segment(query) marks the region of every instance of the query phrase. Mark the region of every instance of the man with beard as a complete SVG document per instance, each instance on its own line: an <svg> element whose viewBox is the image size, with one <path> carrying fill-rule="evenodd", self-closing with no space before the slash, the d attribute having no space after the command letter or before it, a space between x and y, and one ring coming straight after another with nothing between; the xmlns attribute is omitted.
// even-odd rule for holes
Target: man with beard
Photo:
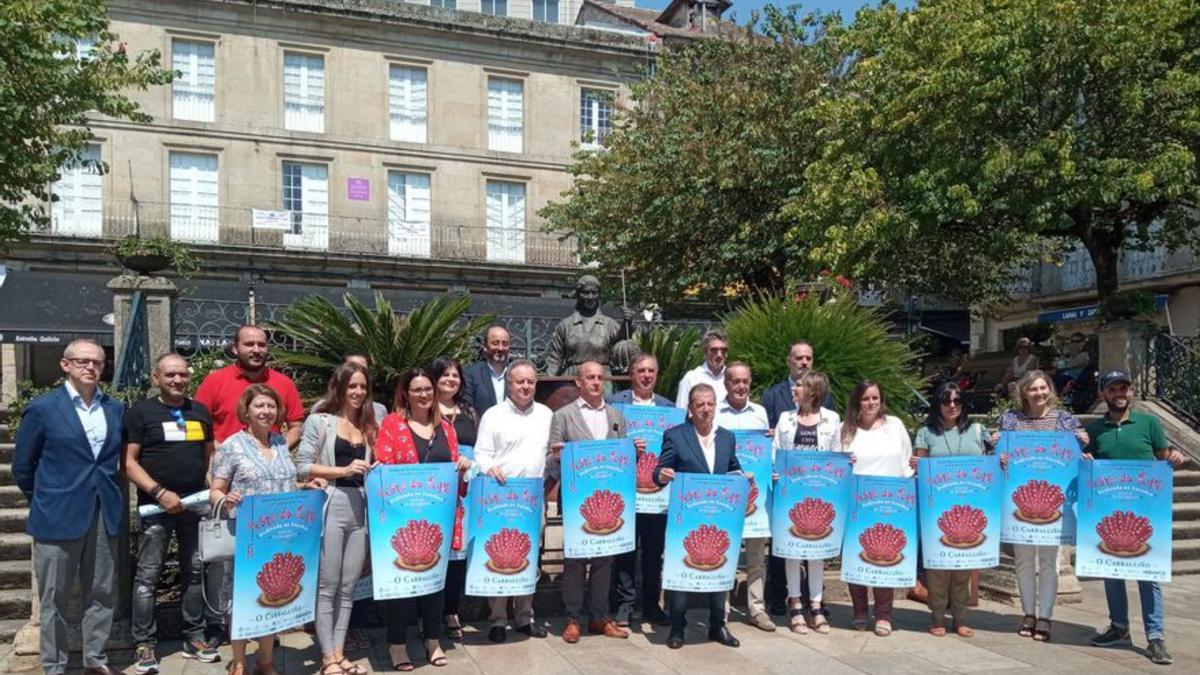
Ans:
<svg viewBox="0 0 1200 675"><path fill-rule="evenodd" d="M463 398L475 411L476 416L480 416L505 398L506 376L509 366L509 356L511 344L511 337L508 331L503 325L493 324L486 329L484 335L485 360L473 362L463 370Z"/></svg>
<svg viewBox="0 0 1200 675"><path fill-rule="evenodd" d="M1106 415L1087 426L1090 441L1083 459L1120 460L1164 460L1179 468L1186 462L1186 456L1169 445L1160 423L1156 417L1132 410L1131 377L1123 371L1114 370L1101 375L1099 393L1108 406ZM1164 608L1161 588L1157 582L1138 580L1137 584L1148 645L1147 652L1151 662L1162 665L1172 664L1173 660L1164 644ZM1128 606L1124 579L1105 579L1104 584L1110 619L1109 629L1090 640L1092 645L1102 647L1128 646L1132 644L1129 631Z"/></svg>

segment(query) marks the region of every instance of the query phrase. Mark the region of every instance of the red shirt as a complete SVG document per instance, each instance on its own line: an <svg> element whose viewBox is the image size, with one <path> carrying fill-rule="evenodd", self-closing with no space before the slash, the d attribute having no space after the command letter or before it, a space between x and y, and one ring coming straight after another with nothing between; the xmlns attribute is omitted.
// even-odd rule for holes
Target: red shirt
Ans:
<svg viewBox="0 0 1200 675"><path fill-rule="evenodd" d="M212 414L214 439L219 446L225 439L243 429L245 425L238 419L237 412L238 403L242 394L253 383L264 383L280 395L284 403L286 421L290 423L303 421L305 411L300 396L292 380L287 375L270 368L265 368L266 379L250 380L238 364L234 363L209 374L200 385L193 399L208 407Z"/></svg>

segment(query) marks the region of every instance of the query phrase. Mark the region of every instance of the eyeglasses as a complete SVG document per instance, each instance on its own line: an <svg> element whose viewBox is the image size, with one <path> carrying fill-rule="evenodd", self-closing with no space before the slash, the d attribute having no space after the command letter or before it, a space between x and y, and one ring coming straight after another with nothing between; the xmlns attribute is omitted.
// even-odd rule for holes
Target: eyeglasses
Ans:
<svg viewBox="0 0 1200 675"><path fill-rule="evenodd" d="M102 369L105 364L105 360L101 359L71 358L66 358L67 361L76 366L81 368L89 366L93 366L98 369Z"/></svg>
<svg viewBox="0 0 1200 675"><path fill-rule="evenodd" d="M962 398L950 398L952 399L943 400L940 404L947 406L953 406L958 407L962 405Z"/></svg>
<svg viewBox="0 0 1200 675"><path fill-rule="evenodd" d="M186 421L184 417L183 412L180 408L171 408L170 413L178 429L182 430L186 430Z"/></svg>
<svg viewBox="0 0 1200 675"><path fill-rule="evenodd" d="M728 349L727 348L709 347L707 351L715 353L727 353Z"/></svg>

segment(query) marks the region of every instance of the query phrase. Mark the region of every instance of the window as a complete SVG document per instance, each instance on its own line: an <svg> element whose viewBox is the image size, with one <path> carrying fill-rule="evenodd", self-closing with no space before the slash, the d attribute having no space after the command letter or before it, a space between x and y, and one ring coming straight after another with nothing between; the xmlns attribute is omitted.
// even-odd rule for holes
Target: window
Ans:
<svg viewBox="0 0 1200 675"><path fill-rule="evenodd" d="M430 227L431 213L430 174L409 173L398 171L388 171L388 234L389 254L402 256L425 257L430 256Z"/></svg>
<svg viewBox="0 0 1200 675"><path fill-rule="evenodd" d="M523 83L518 80L491 77L488 82L488 149L520 153L523 149Z"/></svg>
<svg viewBox="0 0 1200 675"><path fill-rule="evenodd" d="M580 101L580 117L581 147L595 149L603 146L612 127L613 92L605 90L589 89L582 89Z"/></svg>
<svg viewBox="0 0 1200 675"><path fill-rule="evenodd" d="M559 23L559 15L558 0L533 0L532 9L532 17L534 21L553 23Z"/></svg>
<svg viewBox="0 0 1200 675"><path fill-rule="evenodd" d="M180 72L180 76L172 82L173 100L173 117L177 119L214 122L215 60L215 45L210 42L201 42L177 39L172 41L172 68Z"/></svg>
<svg viewBox="0 0 1200 675"><path fill-rule="evenodd" d="M216 155L172 151L169 155L170 219L171 239L201 243L219 243L219 228L218 159Z"/></svg>
<svg viewBox="0 0 1200 675"><path fill-rule="evenodd" d="M480 13L489 14L499 16L507 16L507 0L480 0Z"/></svg>
<svg viewBox="0 0 1200 675"><path fill-rule="evenodd" d="M324 132L324 97L325 83L324 56L285 52L284 65L285 129L292 130L318 132Z"/></svg>
<svg viewBox="0 0 1200 675"><path fill-rule="evenodd" d="M486 186L486 252L488 261L524 263L525 259L525 187L524 183L488 180Z"/></svg>
<svg viewBox="0 0 1200 675"><path fill-rule="evenodd" d="M430 6L434 7L438 7L451 10L456 9L456 0L430 0Z"/></svg>
<svg viewBox="0 0 1200 675"><path fill-rule="evenodd" d="M50 187L54 200L51 207L51 231L61 235L84 237L100 237L102 233L102 189L100 164L101 158L99 145L88 145L81 153L78 160L60 169L60 178Z"/></svg>
<svg viewBox="0 0 1200 675"><path fill-rule="evenodd" d="M290 248L300 248L324 250L328 248L328 167L323 164L289 162L283 162L283 208L291 212L292 228L284 233L284 246Z"/></svg>
<svg viewBox="0 0 1200 675"><path fill-rule="evenodd" d="M426 143L427 102L426 85L427 71L423 68L395 65L389 67L389 90L390 136L392 140L420 143Z"/></svg>

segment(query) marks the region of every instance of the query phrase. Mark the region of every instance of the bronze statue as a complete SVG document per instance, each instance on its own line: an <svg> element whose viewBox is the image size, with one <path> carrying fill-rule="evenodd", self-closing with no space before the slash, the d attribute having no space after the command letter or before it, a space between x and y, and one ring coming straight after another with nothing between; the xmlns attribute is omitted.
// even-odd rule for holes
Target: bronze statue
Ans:
<svg viewBox="0 0 1200 675"><path fill-rule="evenodd" d="M631 334L632 311L626 308L623 325L600 312L600 282L594 275L584 275L578 280L575 292L577 310L557 324L546 353L546 373L551 376L576 374L579 366L586 361L595 361L605 366L608 371L621 371L624 358L613 358L637 352L636 346L628 338Z"/></svg>

